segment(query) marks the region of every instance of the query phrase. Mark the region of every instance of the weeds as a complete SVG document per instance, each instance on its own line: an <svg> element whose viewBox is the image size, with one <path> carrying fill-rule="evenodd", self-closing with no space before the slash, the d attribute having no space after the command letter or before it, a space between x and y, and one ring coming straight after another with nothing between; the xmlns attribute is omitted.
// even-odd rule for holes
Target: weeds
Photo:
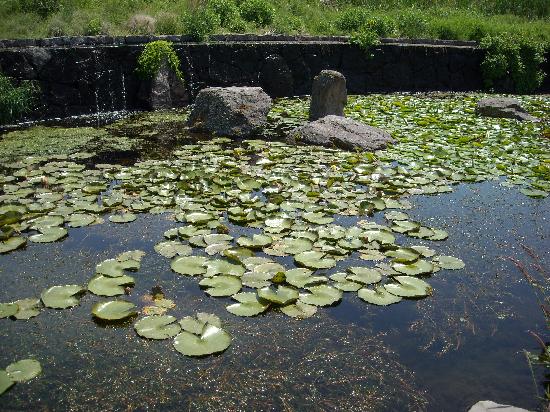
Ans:
<svg viewBox="0 0 550 412"><path fill-rule="evenodd" d="M24 114L28 112L33 108L38 91L37 86L29 82L24 82L19 86L15 86L9 78L0 73L0 124L7 124L16 121Z"/></svg>

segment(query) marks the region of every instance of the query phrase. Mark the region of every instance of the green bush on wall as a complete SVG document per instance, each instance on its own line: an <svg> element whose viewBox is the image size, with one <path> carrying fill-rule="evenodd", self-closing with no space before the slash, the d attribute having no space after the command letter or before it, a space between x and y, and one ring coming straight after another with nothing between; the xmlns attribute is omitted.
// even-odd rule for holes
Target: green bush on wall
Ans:
<svg viewBox="0 0 550 412"><path fill-rule="evenodd" d="M541 69L541 65L545 60L544 56L547 46L543 43L520 36L506 33L499 35L488 35L482 39L479 46L487 51L481 66L485 87L492 89L523 94L533 92L542 84L545 74Z"/></svg>
<svg viewBox="0 0 550 412"><path fill-rule="evenodd" d="M148 43L145 47L138 59L138 66L137 71L140 76L144 78L152 78L156 75L164 60L182 81L183 79L183 73L181 72L179 59L174 50L172 43L164 40L159 40Z"/></svg>
<svg viewBox="0 0 550 412"><path fill-rule="evenodd" d="M269 2L265 0L244 0L240 5L240 13L242 18L246 21L254 24L259 27L267 26L273 22L275 15L275 11Z"/></svg>
<svg viewBox="0 0 550 412"><path fill-rule="evenodd" d="M9 78L0 73L0 124L7 124L16 121L24 114L30 111L33 107L36 100L38 89L36 85L30 82L24 82L19 87L15 86Z"/></svg>

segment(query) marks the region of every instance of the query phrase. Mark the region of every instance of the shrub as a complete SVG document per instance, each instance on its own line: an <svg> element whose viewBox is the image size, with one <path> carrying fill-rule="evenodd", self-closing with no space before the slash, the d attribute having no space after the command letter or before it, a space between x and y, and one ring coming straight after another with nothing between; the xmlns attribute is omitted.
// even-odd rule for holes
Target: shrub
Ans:
<svg viewBox="0 0 550 412"><path fill-rule="evenodd" d="M180 62L174 50L172 43L164 40L159 40L148 43L138 58L138 62L137 73L143 78L152 78L156 75L164 60L182 81L183 79L183 75L180 68Z"/></svg>
<svg viewBox="0 0 550 412"><path fill-rule="evenodd" d="M193 37L196 41L203 41L211 34L215 32L220 25L220 17L211 9L207 7L205 8L199 8L186 15L184 19L185 32Z"/></svg>
<svg viewBox="0 0 550 412"><path fill-rule="evenodd" d="M265 0L245 0L241 3L239 8L241 16L245 21L252 23L260 27L268 25L272 23L275 15L275 12L273 8L270 3Z"/></svg>
<svg viewBox="0 0 550 412"><path fill-rule="evenodd" d="M148 15L140 14L136 14L129 19L128 24L129 31L133 34L146 35L153 34L156 29L156 19Z"/></svg>
<svg viewBox="0 0 550 412"><path fill-rule="evenodd" d="M44 18L51 14L59 11L61 4L61 0L20 0L21 9L26 12L35 13L39 15Z"/></svg>
<svg viewBox="0 0 550 412"><path fill-rule="evenodd" d="M229 28L236 20L240 20L239 10L234 0L209 0L207 6L209 8L218 15L220 21L220 25L223 27Z"/></svg>
<svg viewBox="0 0 550 412"><path fill-rule="evenodd" d="M363 27L370 16L370 11L364 8L357 7L353 7L346 10L339 15L336 20L336 27L340 30L346 33L351 33L359 31Z"/></svg>
<svg viewBox="0 0 550 412"><path fill-rule="evenodd" d="M19 87L15 86L9 78L0 73L0 124L6 124L17 120L24 114L32 109L35 103L36 97L39 89L32 82L24 82Z"/></svg>
<svg viewBox="0 0 550 412"><path fill-rule="evenodd" d="M401 36L412 38L423 38L428 36L429 32L429 25L428 21L423 13L418 12L411 10L402 13L398 16L397 23L397 27Z"/></svg>
<svg viewBox="0 0 550 412"><path fill-rule="evenodd" d="M359 46L364 52L369 54L370 57L372 57L371 51L374 46L380 44L379 37L377 33L369 29L364 28L359 31L354 33L350 37L350 42Z"/></svg>
<svg viewBox="0 0 550 412"><path fill-rule="evenodd" d="M170 35L177 34L180 30L180 19L176 14L167 12L160 12L156 17L156 33L166 35Z"/></svg>
<svg viewBox="0 0 550 412"><path fill-rule="evenodd" d="M481 65L485 86L489 88L508 92L529 93L533 91L541 85L545 75L540 66L545 61L544 54L547 46L540 42L528 39L522 36L505 33L498 35L489 35L483 38L480 44L481 48L485 49L485 57Z"/></svg>
<svg viewBox="0 0 550 412"><path fill-rule="evenodd" d="M100 18L96 17L91 19L90 19L87 26L85 30L85 35L96 36L101 35L106 33L105 27L104 27L103 23Z"/></svg>

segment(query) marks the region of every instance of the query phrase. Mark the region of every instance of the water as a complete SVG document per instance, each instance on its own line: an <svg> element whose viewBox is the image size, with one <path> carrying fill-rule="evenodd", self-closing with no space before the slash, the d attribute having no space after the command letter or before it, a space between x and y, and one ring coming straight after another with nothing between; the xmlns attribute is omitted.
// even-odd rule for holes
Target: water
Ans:
<svg viewBox="0 0 550 412"><path fill-rule="evenodd" d="M299 410L463 410L479 400L488 399L532 409L539 407L534 381L522 350L536 350L538 346L527 330L544 331L544 320L532 289L509 259L516 258L532 270L533 259L521 245L529 247L538 255L542 267L548 267L550 201L529 199L514 190L500 187L496 181L457 187L453 194L412 197L415 206L408 214L421 222L450 231L449 240L437 244L438 251L463 258L467 267L460 271L440 271L429 280L435 291L432 297L383 308L365 304L353 294L346 294L341 304L320 310L315 317L299 323L274 312L252 319L233 317L224 310L230 299L207 297L199 288L195 279L178 276L169 269L169 261L152 250L164 231L178 225L165 215L139 215L138 220L127 225L104 224L70 231L70 236L63 242L48 245L30 244L26 250L2 256L0 302L36 295L43 289L54 284L85 283L93 275L95 264L126 250L139 249L146 251L141 270L134 275L137 284L128 299L143 307L142 299L154 285L161 285L167 297L178 304L171 314L178 317L202 311L219 314L235 341L223 355L199 359L187 359L171 348L171 341L148 341L137 337L130 325L104 327L93 322L89 308L98 299L86 294L78 308L62 311L47 310L29 321L2 320L0 366L4 367L15 359L36 358L41 362L45 373L27 384L18 384L2 397L2 410L50 409L54 410L181 409L276 410L287 408Z"/></svg>

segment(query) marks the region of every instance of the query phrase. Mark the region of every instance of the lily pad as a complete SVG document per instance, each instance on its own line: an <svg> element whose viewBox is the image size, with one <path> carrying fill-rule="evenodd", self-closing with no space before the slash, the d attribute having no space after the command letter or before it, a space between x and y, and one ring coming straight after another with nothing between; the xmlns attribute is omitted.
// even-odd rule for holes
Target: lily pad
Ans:
<svg viewBox="0 0 550 412"><path fill-rule="evenodd" d="M42 371L41 365L38 361L31 359L25 359L11 364L6 368L6 372L11 380L18 382L25 382L30 380L38 376Z"/></svg>
<svg viewBox="0 0 550 412"><path fill-rule="evenodd" d="M304 238L286 238L283 242L284 245L283 250L286 253L294 255L307 251L310 251L313 247L313 242L308 239Z"/></svg>
<svg viewBox="0 0 550 412"><path fill-rule="evenodd" d="M0 370L0 395L1 395L14 385L15 383L9 376L5 370Z"/></svg>
<svg viewBox="0 0 550 412"><path fill-rule="evenodd" d="M33 242L38 243L48 243L57 241L65 237L68 233L66 229L61 227L41 227L40 230L41 233L30 236L28 239Z"/></svg>
<svg viewBox="0 0 550 412"><path fill-rule="evenodd" d="M25 299L21 299L14 302L18 307L18 310L14 317L19 320L27 320L40 314L40 299L34 298L27 298Z"/></svg>
<svg viewBox="0 0 550 412"><path fill-rule="evenodd" d="M294 256L296 263L301 266L304 266L311 269L326 269L334 267L336 265L336 261L332 258L327 256L325 253L316 251L306 251L298 254Z"/></svg>
<svg viewBox="0 0 550 412"><path fill-rule="evenodd" d="M372 304L381 306L385 306L396 303L403 299L399 296L394 295L387 292L384 286L380 286L373 289L363 288L358 291L358 297L367 302Z"/></svg>
<svg viewBox="0 0 550 412"><path fill-rule="evenodd" d="M301 320L311 317L317 312L317 306L313 305L310 305L300 301L297 301L296 303L281 307L280 311L288 316L292 317L296 319Z"/></svg>
<svg viewBox="0 0 550 412"><path fill-rule="evenodd" d="M41 295L41 299L44 305L49 308L60 309L65 309L79 305L80 301L80 297L85 291L85 289L77 285L66 285L64 286L53 286L43 291Z"/></svg>
<svg viewBox="0 0 550 412"><path fill-rule="evenodd" d="M285 276L286 282L291 285L300 288L302 288L309 284L310 285L327 281L327 278L324 276L311 276L313 272L311 270L304 268L294 268L296 269L291 269L284 272Z"/></svg>
<svg viewBox="0 0 550 412"><path fill-rule="evenodd" d="M183 330L195 334L201 334L204 327L207 323L221 328L221 320L216 315L202 312L198 312L196 316L187 316L183 318L178 322Z"/></svg>
<svg viewBox="0 0 550 412"><path fill-rule="evenodd" d="M392 265L393 269L399 272L407 275L412 276L423 274L431 273L435 270L433 264L427 261L423 260L419 260L415 262L407 264L400 263L396 263Z"/></svg>
<svg viewBox="0 0 550 412"><path fill-rule="evenodd" d="M205 292L211 296L219 297L224 296L230 296L235 294L241 289L242 285L240 280L238 277L221 275L222 276L215 276L210 278L206 278L200 281L199 285L206 288Z"/></svg>
<svg viewBox="0 0 550 412"><path fill-rule="evenodd" d="M347 270L352 274L346 279L363 284L371 284L376 283L381 281L382 276L379 270L373 268L359 267L352 267Z"/></svg>
<svg viewBox="0 0 550 412"><path fill-rule="evenodd" d="M75 228L88 226L95 222L96 221L96 217L92 215L88 214L73 214L69 216L68 225L71 227Z"/></svg>
<svg viewBox="0 0 550 412"><path fill-rule="evenodd" d="M219 274L240 277L245 273L245 267L240 264L233 263L220 259L212 260L207 263L207 267L206 276L213 276Z"/></svg>
<svg viewBox="0 0 550 412"><path fill-rule="evenodd" d="M207 259L205 257L197 256L184 256L180 257L177 257L172 260L171 265L172 270L180 274L184 275L193 276L205 274L207 269L206 268Z"/></svg>
<svg viewBox="0 0 550 412"><path fill-rule="evenodd" d="M127 301L121 300L117 300L113 301L101 302L95 304L92 308L92 315L102 320L109 321L116 321L121 320L137 315L136 306L132 303Z"/></svg>
<svg viewBox="0 0 550 412"><path fill-rule="evenodd" d="M0 254L7 253L20 248L26 245L26 239L22 237L11 237L4 241L0 241Z"/></svg>
<svg viewBox="0 0 550 412"><path fill-rule="evenodd" d="M135 283L134 278L126 275L121 276L117 277L111 277L98 274L89 281L88 286L88 290L92 293L99 296L103 296L110 297L125 294L125 286L133 286Z"/></svg>
<svg viewBox="0 0 550 412"><path fill-rule="evenodd" d="M260 249L271 244L273 240L271 236L259 234L253 234L252 238L245 236L241 237L237 239L237 244L242 247L252 249Z"/></svg>
<svg viewBox="0 0 550 412"><path fill-rule="evenodd" d="M410 276L395 276L393 279L399 283L390 283L385 285L384 288L390 293L397 296L406 297L420 297L427 296L432 294L432 289L430 285L426 282L418 278Z"/></svg>
<svg viewBox="0 0 550 412"><path fill-rule="evenodd" d="M13 303L0 303L0 319L8 317L13 316L18 312L19 308L17 304Z"/></svg>
<svg viewBox="0 0 550 412"><path fill-rule="evenodd" d="M234 295L231 297L238 302L230 305L226 307L227 311L235 315L240 316L248 317L257 315L264 312L269 306L260 302L256 293L250 292L242 292Z"/></svg>
<svg viewBox="0 0 550 412"><path fill-rule="evenodd" d="M111 215L108 220L113 223L121 224L128 223L135 221L137 218L136 214L130 213L125 213L121 214Z"/></svg>
<svg viewBox="0 0 550 412"><path fill-rule="evenodd" d="M299 298L301 302L311 305L318 306L329 306L333 304L341 299L343 295L342 291L334 287L326 285L319 285L306 288L310 293L300 294Z"/></svg>
<svg viewBox="0 0 550 412"><path fill-rule="evenodd" d="M172 258L178 255L181 256L188 256L192 254L192 248L188 245L183 244L177 241L164 241L156 244L154 248L156 252L163 256L167 258Z"/></svg>
<svg viewBox="0 0 550 412"><path fill-rule="evenodd" d="M461 259L451 256L440 255L432 260L439 266L444 269L452 270L456 270L463 269L465 266L464 262Z"/></svg>
<svg viewBox="0 0 550 412"><path fill-rule="evenodd" d="M226 350L230 346L232 338L228 333L219 327L211 324L206 324L201 332L200 337L194 334L186 331L181 332L176 336L173 344L175 349L179 352L187 356L204 356L222 352Z"/></svg>
<svg viewBox="0 0 550 412"><path fill-rule="evenodd" d="M258 290L258 296L262 299L282 306L287 305L294 302L298 299L299 295L298 291L296 289L284 286L278 286L276 289L271 287L264 287Z"/></svg>
<svg viewBox="0 0 550 412"><path fill-rule="evenodd" d="M96 265L96 273L99 274L111 277L120 277L124 275L124 265L116 259L108 259Z"/></svg>
<svg viewBox="0 0 550 412"><path fill-rule="evenodd" d="M175 337L181 330L181 326L176 322L177 320L175 317L167 315L163 315L161 316L149 316L141 319L135 323L134 328L138 335L150 339L160 340Z"/></svg>
<svg viewBox="0 0 550 412"><path fill-rule="evenodd" d="M394 258L393 261L397 263L402 263L409 264L417 260L420 256L420 252L412 248L401 247L395 250L391 250L385 253L388 256Z"/></svg>

